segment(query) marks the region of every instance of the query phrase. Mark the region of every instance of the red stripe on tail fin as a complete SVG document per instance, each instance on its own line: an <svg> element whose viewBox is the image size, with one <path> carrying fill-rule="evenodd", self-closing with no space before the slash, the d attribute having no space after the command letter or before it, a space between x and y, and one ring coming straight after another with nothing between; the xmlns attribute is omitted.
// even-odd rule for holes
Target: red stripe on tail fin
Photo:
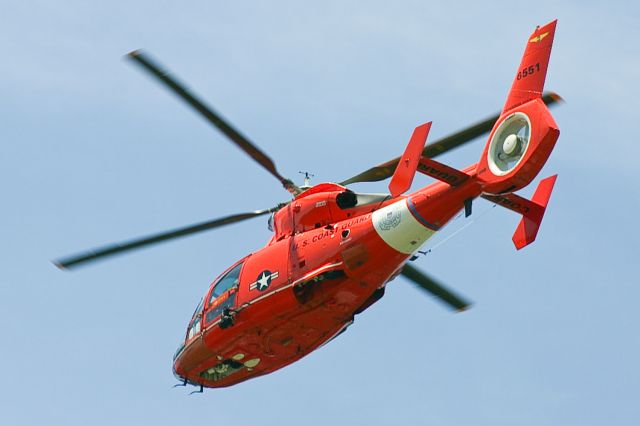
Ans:
<svg viewBox="0 0 640 426"><path fill-rule="evenodd" d="M503 109L503 113L513 108L530 100L541 97L547 72L548 65L556 27L557 19L542 27L538 27L528 39L524 54L520 65Z"/></svg>

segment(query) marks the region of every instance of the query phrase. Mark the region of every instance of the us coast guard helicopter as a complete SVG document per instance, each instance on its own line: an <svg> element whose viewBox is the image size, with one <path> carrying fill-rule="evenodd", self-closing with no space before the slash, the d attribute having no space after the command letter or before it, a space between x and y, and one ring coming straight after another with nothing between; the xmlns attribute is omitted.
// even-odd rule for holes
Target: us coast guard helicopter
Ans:
<svg viewBox="0 0 640 426"><path fill-rule="evenodd" d="M501 113L426 146L431 122L416 127L402 156L379 165L341 182L299 187L278 172L272 159L141 51L133 51L129 57L183 100L278 180L293 198L271 208L233 215L101 248L55 261L58 267L67 269L125 252L264 215L272 215L269 223L274 234L264 247L238 260L213 281L195 310L173 361L173 372L183 383L204 387L225 387L272 372L294 362L335 338L354 322L354 317L382 298L387 282L402 275L455 310L465 310L469 305L467 301L407 263L423 244L463 209L466 216L472 214L472 201L479 196L523 216L512 238L516 248L521 249L535 240L557 176L547 177L540 182L530 201L514 193L531 183L545 164L559 136L559 129L546 106L561 100L555 93L542 96L556 25L553 21L535 30L527 40L524 54ZM439 162L433 158L491 131L478 162L460 171ZM351 183L379 181L391 177L388 194L358 194L346 187ZM436 182L407 194L416 172L435 178Z"/></svg>

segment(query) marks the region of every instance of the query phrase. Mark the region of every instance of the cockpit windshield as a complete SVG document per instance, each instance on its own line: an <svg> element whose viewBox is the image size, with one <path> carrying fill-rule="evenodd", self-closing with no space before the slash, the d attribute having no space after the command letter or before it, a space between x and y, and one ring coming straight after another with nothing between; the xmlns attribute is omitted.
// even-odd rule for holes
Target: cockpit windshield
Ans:
<svg viewBox="0 0 640 426"><path fill-rule="evenodd" d="M198 314L202 312L203 308L204 298L201 298L192 316L192 319Z"/></svg>
<svg viewBox="0 0 640 426"><path fill-rule="evenodd" d="M241 269L243 264L241 262L221 278L218 281L213 289L209 298L209 305L218 297L226 291L235 286L239 285L239 278Z"/></svg>
<svg viewBox="0 0 640 426"><path fill-rule="evenodd" d="M207 306L206 323L210 322L213 318L219 316L223 310L229 306L232 306L235 300L235 295L231 295L223 303L211 308L212 303L217 298L228 290L239 284L239 278L243 263L241 262L231 269L214 283L209 295L201 299L196 308L189 323L185 343L200 333L203 326L203 313L205 300L207 300Z"/></svg>

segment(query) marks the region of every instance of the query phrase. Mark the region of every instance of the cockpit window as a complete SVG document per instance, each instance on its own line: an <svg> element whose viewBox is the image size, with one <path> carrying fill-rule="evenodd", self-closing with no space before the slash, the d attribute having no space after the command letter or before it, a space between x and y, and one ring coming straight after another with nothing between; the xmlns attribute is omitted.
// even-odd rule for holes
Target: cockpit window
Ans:
<svg viewBox="0 0 640 426"><path fill-rule="evenodd" d="M241 263L236 266L219 280L213 289L210 296L209 301L209 305L219 296L229 289L239 284L239 278L241 269L243 264Z"/></svg>
<svg viewBox="0 0 640 426"><path fill-rule="evenodd" d="M202 298L198 304L192 316L186 339L187 341L192 338L200 332L204 298Z"/></svg>
<svg viewBox="0 0 640 426"><path fill-rule="evenodd" d="M192 316L192 319L198 314L202 312L203 308L203 306L204 298L202 298L198 304Z"/></svg>
<svg viewBox="0 0 640 426"><path fill-rule="evenodd" d="M188 340L192 338L199 333L200 333L201 327L201 315L198 315L191 325L188 332L187 339L185 340Z"/></svg>

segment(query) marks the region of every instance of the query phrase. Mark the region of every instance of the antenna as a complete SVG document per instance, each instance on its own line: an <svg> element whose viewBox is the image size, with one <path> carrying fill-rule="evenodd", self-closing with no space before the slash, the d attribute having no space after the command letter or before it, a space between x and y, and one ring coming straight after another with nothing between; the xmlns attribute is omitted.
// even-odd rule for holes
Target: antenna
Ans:
<svg viewBox="0 0 640 426"><path fill-rule="evenodd" d="M309 172L305 171L300 171L297 173L305 175L304 176L304 183L303 188L310 188L311 186L311 177L315 177L315 175Z"/></svg>

